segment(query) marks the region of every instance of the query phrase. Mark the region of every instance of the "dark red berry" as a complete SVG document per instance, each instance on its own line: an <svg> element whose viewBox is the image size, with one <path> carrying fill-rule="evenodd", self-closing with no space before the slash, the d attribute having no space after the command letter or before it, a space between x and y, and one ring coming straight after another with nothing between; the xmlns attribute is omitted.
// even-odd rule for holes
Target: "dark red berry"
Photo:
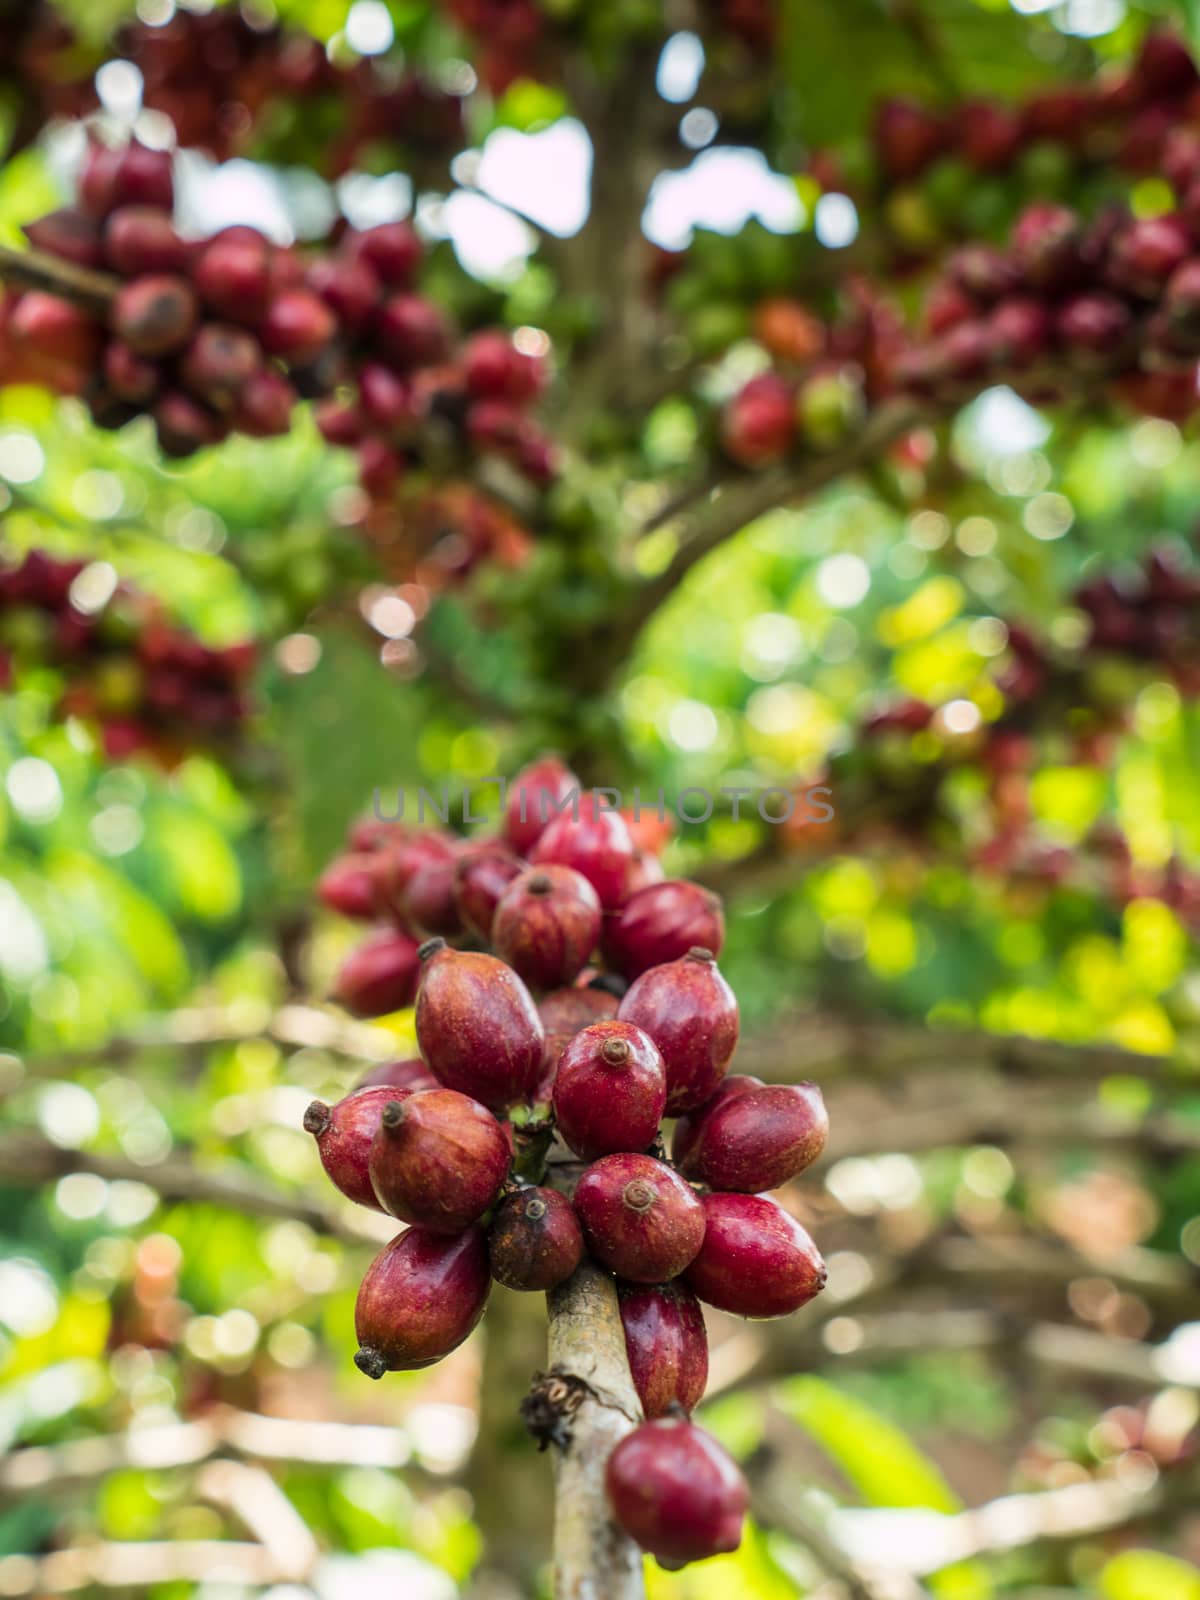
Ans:
<svg viewBox="0 0 1200 1600"><path fill-rule="evenodd" d="M337 976L334 992L339 1002L357 1015L371 1017L383 1015L412 1005L421 976L417 942L403 931L383 929L372 935L346 958Z"/></svg>
<svg viewBox="0 0 1200 1600"><path fill-rule="evenodd" d="M399 901L401 912L406 922L426 934L453 937L462 932L462 925L454 890L455 856L451 854L445 857L427 860L413 871L406 882Z"/></svg>
<svg viewBox="0 0 1200 1600"><path fill-rule="evenodd" d="M676 1166L682 1173L707 1118L729 1097L764 1087L762 1080L750 1075L730 1074L723 1078L712 1098L695 1110L678 1117L672 1134L671 1155Z"/></svg>
<svg viewBox="0 0 1200 1600"><path fill-rule="evenodd" d="M377 1210L383 1209L372 1186L369 1171L370 1152L384 1109L405 1091L389 1086L361 1086L332 1106L314 1100L305 1112L304 1127L316 1140L321 1162L329 1178L340 1191L356 1203Z"/></svg>
<svg viewBox="0 0 1200 1600"><path fill-rule="evenodd" d="M154 399L162 382L162 370L156 362L137 354L121 341L113 340L106 345L103 366L104 380L107 387L116 397L130 404L144 406Z"/></svg>
<svg viewBox="0 0 1200 1600"><path fill-rule="evenodd" d="M638 1027L614 1020L595 1023L576 1034L566 1045L560 1057L553 1087L554 1114L559 1134L575 1154L590 1161L615 1152L647 1149L656 1137L666 1104L666 1077L662 1058L654 1044Z"/></svg>
<svg viewBox="0 0 1200 1600"><path fill-rule="evenodd" d="M776 375L768 373L749 380L727 405L721 421L721 440L726 453L739 464L748 468L759 467L782 459L792 448L796 439L795 396L790 385Z"/></svg>
<svg viewBox="0 0 1200 1600"><path fill-rule="evenodd" d="M332 312L325 303L310 291L302 288L291 288L271 297L263 320L258 330L264 348L269 352L300 364L313 361L324 351L336 332L336 321Z"/></svg>
<svg viewBox="0 0 1200 1600"><path fill-rule="evenodd" d="M920 105L904 99L892 99L880 105L876 112L873 133L875 146L884 169L892 179L902 181L919 175L941 151L945 137L942 122L935 113Z"/></svg>
<svg viewBox="0 0 1200 1600"><path fill-rule="evenodd" d="M385 358L402 368L435 365L445 360L450 350L451 330L444 313L433 302L415 294L396 295L385 302L376 314L375 331L377 342Z"/></svg>
<svg viewBox="0 0 1200 1600"><path fill-rule="evenodd" d="M559 1061L568 1042L584 1028L616 1017L618 1002L616 995L593 988L570 987L553 991L539 1001L538 1010L545 1029L542 1070L533 1100L542 1105L550 1099Z"/></svg>
<svg viewBox="0 0 1200 1600"><path fill-rule="evenodd" d="M508 848L497 842L490 842L485 845L468 847L455 858L453 875L455 900L461 920L470 932L485 942L490 942L493 919L498 902L509 885L526 870L526 864Z"/></svg>
<svg viewBox="0 0 1200 1600"><path fill-rule="evenodd" d="M667 1417L643 1423L620 1441L609 1458L606 1473L606 1491L615 1521L631 1539L670 1570L739 1548L749 1492L737 1465L718 1442L698 1426L683 1418Z"/></svg>
<svg viewBox="0 0 1200 1600"><path fill-rule="evenodd" d="M184 458L207 446L220 442L227 431L218 417L209 409L181 390L168 390L156 401L153 411L159 448L168 457Z"/></svg>
<svg viewBox="0 0 1200 1600"><path fill-rule="evenodd" d="M220 314L242 323L256 323L265 311L271 294L271 246L266 239L252 230L238 229L218 235L203 248L195 267L194 282L204 303Z"/></svg>
<svg viewBox="0 0 1200 1600"><path fill-rule="evenodd" d="M386 908L402 920L404 916L404 897L413 879L427 867L433 865L448 865L452 868L455 861L454 843L448 836L429 829L421 829L405 834L383 849L380 854L377 869L381 898Z"/></svg>
<svg viewBox="0 0 1200 1600"><path fill-rule="evenodd" d="M387 432L395 432L416 421L416 407L411 383L380 362L368 362L363 365L358 374L359 393L362 409L369 421Z"/></svg>
<svg viewBox="0 0 1200 1600"><path fill-rule="evenodd" d="M1053 337L1053 321L1047 306L1039 299L1023 296L1014 296L1001 301L992 312L988 324L993 353L1000 364L1014 371L1025 371L1045 358L1051 349Z"/></svg>
<svg viewBox="0 0 1200 1600"><path fill-rule="evenodd" d="M324 904L346 916L361 920L372 920L378 913L377 858L373 855L359 853L341 856L332 862L322 875L317 884L317 894Z"/></svg>
<svg viewBox="0 0 1200 1600"><path fill-rule="evenodd" d="M497 954L514 968L526 983L539 990L551 989L570 982L582 970L600 937L602 914L596 891L588 880L570 867L550 865L528 869L510 883L497 905L491 931L491 941Z"/></svg>
<svg viewBox="0 0 1200 1600"><path fill-rule="evenodd" d="M111 313L111 324L118 337L139 355L156 357L170 354L182 349L191 337L197 321L199 309L195 293L187 280L177 276L158 274L135 278L120 289L114 300Z"/></svg>
<svg viewBox="0 0 1200 1600"><path fill-rule="evenodd" d="M366 1072L355 1085L356 1089L379 1086L408 1091L431 1089L439 1087L437 1081L429 1071L424 1062L418 1057L380 1063Z"/></svg>
<svg viewBox="0 0 1200 1600"><path fill-rule="evenodd" d="M422 242L407 222L384 223L345 238L343 248L351 259L365 261L385 285L392 288L406 288L413 281L423 254Z"/></svg>
<svg viewBox="0 0 1200 1600"><path fill-rule="evenodd" d="M1190 235L1182 220L1175 215L1134 220L1114 238L1110 247L1105 275L1112 286L1123 292L1149 299L1156 297L1173 273L1190 256L1192 247Z"/></svg>
<svg viewBox="0 0 1200 1600"><path fill-rule="evenodd" d="M314 262L308 270L307 284L333 311L342 327L354 333L361 332L368 324L382 298L382 288L380 278L365 259L323 257Z"/></svg>
<svg viewBox="0 0 1200 1600"><path fill-rule="evenodd" d="M505 838L514 851L523 856L528 854L562 802L567 801L580 790L579 781L558 757L547 756L523 768L513 780L508 790L503 831Z"/></svg>
<svg viewBox="0 0 1200 1600"><path fill-rule="evenodd" d="M503 962L487 954L452 951L441 940L431 940L421 948L423 967L416 1011L416 1028L422 1054L439 1082L475 1098L496 1113L532 1093L540 1076L544 1031L533 1001L518 975Z"/></svg>
<svg viewBox="0 0 1200 1600"><path fill-rule="evenodd" d="M394 1098L384 1107L370 1155L370 1179L382 1207L405 1222L443 1233L456 1233L478 1220L494 1203L508 1174L511 1148L494 1115L468 1096L440 1087Z"/></svg>
<svg viewBox="0 0 1200 1600"><path fill-rule="evenodd" d="M766 1319L787 1315L814 1298L824 1286L827 1272L821 1256L805 1229L772 1200L760 1195L718 1192L705 1196L702 1205L706 1226L700 1250L686 1271L686 1283L702 1300L722 1310L747 1318Z"/></svg>
<svg viewBox="0 0 1200 1600"><path fill-rule="evenodd" d="M600 795L585 791L574 805L551 820L539 836L531 851L531 860L537 864L554 864L571 867L591 883L604 908L614 907L623 901L628 873L635 853L627 823L617 811L606 808Z"/></svg>
<svg viewBox="0 0 1200 1600"><path fill-rule="evenodd" d="M104 259L100 228L95 218L82 210L71 208L62 208L24 225L23 231L33 247L85 267L99 267Z"/></svg>
<svg viewBox="0 0 1200 1600"><path fill-rule="evenodd" d="M664 1285L618 1284L620 1310L631 1374L647 1419L665 1415L676 1405L689 1412L702 1400L708 1376L708 1340L699 1299L678 1279Z"/></svg>
<svg viewBox="0 0 1200 1600"><path fill-rule="evenodd" d="M1075 212L1055 203L1039 202L1029 207L1017 221L1012 235L1013 256L1028 285L1037 290L1059 291L1068 287L1078 279L1081 269L1080 250L1082 231L1079 218Z"/></svg>
<svg viewBox="0 0 1200 1600"><path fill-rule="evenodd" d="M1101 370L1118 366L1128 354L1133 321L1128 305L1113 294L1098 291L1074 296L1063 303L1057 314L1056 331L1069 362L1081 370Z"/></svg>
<svg viewBox="0 0 1200 1600"><path fill-rule="evenodd" d="M371 1264L361 1284L355 1310L356 1333L360 1346L354 1362L366 1375L378 1379L388 1370L414 1370L427 1367L450 1353L468 1337L483 1316L491 1283L485 1231L477 1225L453 1237L411 1227L391 1242Z"/></svg>
<svg viewBox="0 0 1200 1600"><path fill-rule="evenodd" d="M584 1256L584 1243L579 1221L569 1201L557 1191L541 1187L524 1188L504 1198L496 1208L489 1234L489 1253L493 1278L507 1288L525 1291L548 1291L569 1278Z"/></svg>
<svg viewBox="0 0 1200 1600"><path fill-rule="evenodd" d="M278 437L290 431L293 410L298 400L297 392L283 375L272 367L265 366L252 373L241 387L231 418L234 427L252 437Z"/></svg>
<svg viewBox="0 0 1200 1600"><path fill-rule="evenodd" d="M622 1277L638 1283L662 1283L680 1274L696 1256L704 1237L704 1210L695 1192L675 1171L652 1157L628 1152L607 1155L586 1168L575 1190L574 1203L590 1254L603 1266Z"/></svg>
<svg viewBox="0 0 1200 1600"><path fill-rule="evenodd" d="M653 883L631 895L619 912L605 923L603 945L606 962L632 981L653 966L679 959L691 948L704 947L719 955L724 941L724 917L719 897L698 885L682 879Z"/></svg>
<svg viewBox="0 0 1200 1600"><path fill-rule="evenodd" d="M636 980L620 1003L619 1017L642 1028L658 1047L666 1067L668 1088L667 1113L674 1114L694 1109L710 1099L726 1072L738 1041L739 1023L737 1001L709 951L697 948L678 960L651 969Z"/></svg>
<svg viewBox="0 0 1200 1600"><path fill-rule="evenodd" d="M262 348L249 332L228 324L208 322L200 326L180 360L180 375L188 390L218 410L227 411L232 408L246 383L262 365Z"/></svg>
<svg viewBox="0 0 1200 1600"><path fill-rule="evenodd" d="M187 271L192 250L176 231L167 212L146 206L124 206L109 217L104 230L103 251L108 264L121 275L132 278L150 273L179 275Z"/></svg>
<svg viewBox="0 0 1200 1600"><path fill-rule="evenodd" d="M475 335L467 342L463 356L466 385L469 393L475 397L507 400L519 405L526 405L536 399L544 380L544 366L538 357L525 354L518 350L508 335L493 329Z"/></svg>
<svg viewBox="0 0 1200 1600"><path fill-rule="evenodd" d="M701 1118L697 1134L680 1169L684 1176L709 1188L756 1194L782 1186L808 1167L823 1152L828 1134L828 1118L820 1091L813 1083L794 1085L772 1085L729 1096Z"/></svg>

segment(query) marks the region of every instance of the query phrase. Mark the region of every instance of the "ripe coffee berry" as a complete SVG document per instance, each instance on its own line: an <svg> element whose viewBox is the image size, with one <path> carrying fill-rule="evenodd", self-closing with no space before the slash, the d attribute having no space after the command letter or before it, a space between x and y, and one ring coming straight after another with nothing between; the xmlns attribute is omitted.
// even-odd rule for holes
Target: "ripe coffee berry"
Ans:
<svg viewBox="0 0 1200 1600"><path fill-rule="evenodd" d="M544 866L525 871L510 884L497 904L490 937L497 954L511 965L526 983L537 989L547 990L566 984L578 975L597 943L601 929L602 912L596 892L589 881L570 867Z"/></svg>
<svg viewBox="0 0 1200 1600"><path fill-rule="evenodd" d="M629 1023L613 1020L586 1027L567 1043L559 1060L553 1088L553 1108L559 1135L575 1154L588 1161L614 1152L643 1150L655 1140L666 1103L666 1076L661 1054L645 1033Z"/></svg>
<svg viewBox="0 0 1200 1600"><path fill-rule="evenodd" d="M138 355L158 358L179 351L186 345L196 326L199 310L195 293L185 278L164 274L156 274L136 278L123 285L114 299L111 314L111 325L115 333Z"/></svg>
<svg viewBox="0 0 1200 1600"><path fill-rule="evenodd" d="M644 1422L614 1448L606 1468L606 1491L615 1521L641 1548L654 1555L660 1564L671 1569L739 1548L748 1500L747 1486L736 1464L715 1439L687 1419L675 1416Z"/></svg>
<svg viewBox="0 0 1200 1600"><path fill-rule="evenodd" d="M808 1233L773 1201L763 1196L735 1193L714 1193L703 1197L705 1229L700 1250L686 1271L686 1284L703 1300L717 1308L746 1318L767 1319L786 1315L804 1305L823 1289L826 1278L826 1266Z"/></svg>
<svg viewBox="0 0 1200 1600"><path fill-rule="evenodd" d="M474 1226L452 1237L412 1227L393 1240L373 1261L360 1286L355 1309L355 1328L360 1347L354 1358L357 1367L369 1377L380 1378L386 1371L423 1369L446 1356L466 1339L483 1315L491 1283L484 1229Z"/></svg>
<svg viewBox="0 0 1200 1600"><path fill-rule="evenodd" d="M486 845L469 848L460 853L454 864L453 884L455 899L461 921L468 931L485 942L490 942L495 911L501 897L507 888L525 869L525 863L514 852L498 842L490 841Z"/></svg>
<svg viewBox="0 0 1200 1600"><path fill-rule="evenodd" d="M828 1118L819 1088L812 1083L753 1088L744 1093L730 1095L696 1117L699 1125L679 1169L686 1178L713 1189L755 1194L782 1186L808 1167L823 1152L828 1134Z"/></svg>
<svg viewBox="0 0 1200 1600"><path fill-rule="evenodd" d="M541 999L537 1008L545 1030L542 1069L534 1099L539 1105L549 1102L559 1061L568 1042L584 1028L616 1017L618 1001L613 994L592 987L556 989Z"/></svg>
<svg viewBox="0 0 1200 1600"><path fill-rule="evenodd" d="M528 765L517 774L508 790L503 835L514 851L521 855L527 855L563 801L567 801L579 788L579 781L560 759L554 756L546 756Z"/></svg>
<svg viewBox="0 0 1200 1600"><path fill-rule="evenodd" d="M616 915L607 921L604 932L604 951L607 962L628 979L635 979L649 968L682 958L692 947L706 948L719 956L724 940L724 918L719 898L701 886L684 880L670 880L649 884L631 895Z"/></svg>
<svg viewBox="0 0 1200 1600"><path fill-rule="evenodd" d="M605 808L599 796L588 792L578 798L578 816L569 810L556 816L539 835L530 853L535 864L555 864L572 867L591 883L604 908L616 907L624 899L627 876L636 851L628 827L620 813Z"/></svg>
<svg viewBox="0 0 1200 1600"><path fill-rule="evenodd" d="M708 1342L699 1299L678 1279L664 1285L639 1285L618 1282L619 1303L630 1371L647 1419L666 1415L676 1405L689 1412L702 1400L708 1376Z"/></svg>
<svg viewBox="0 0 1200 1600"><path fill-rule="evenodd" d="M496 1208L487 1240L493 1278L507 1288L523 1291L547 1291L568 1279L584 1257L584 1243L579 1221L570 1203L559 1191L533 1186L506 1196Z"/></svg>
<svg viewBox="0 0 1200 1600"><path fill-rule="evenodd" d="M589 1251L604 1266L620 1276L638 1283L662 1283L676 1276L686 1268L700 1249L704 1235L704 1210L695 1192L675 1171L651 1157L631 1152L607 1155L587 1168L579 1180L573 1200Z"/></svg>
<svg viewBox="0 0 1200 1600"><path fill-rule="evenodd" d="M739 1025L737 1001L709 951L697 947L680 959L651 969L636 980L621 1002L618 1017L643 1029L657 1045L666 1065L668 1089L667 1114L676 1114L694 1109L710 1099L725 1074L737 1044Z"/></svg>
<svg viewBox="0 0 1200 1600"><path fill-rule="evenodd" d="M329 1178L340 1191L356 1203L378 1210L384 1209L376 1195L370 1178L369 1163L372 1142L380 1125L384 1109L404 1091L389 1085L381 1086L364 1084L333 1106L314 1100L306 1110L303 1121L304 1129L315 1137L322 1164Z"/></svg>
<svg viewBox="0 0 1200 1600"><path fill-rule="evenodd" d="M411 1091L438 1088L438 1083L420 1058L408 1058L401 1060L386 1062L368 1070L358 1081L354 1088L359 1089L376 1086L389 1086L393 1088Z"/></svg>
<svg viewBox="0 0 1200 1600"><path fill-rule="evenodd" d="M379 910L376 859L374 855L358 853L340 856L327 867L317 883L318 896L324 904L343 915L360 920L372 920Z"/></svg>
<svg viewBox="0 0 1200 1600"><path fill-rule="evenodd" d="M370 1179L382 1207L402 1220L436 1232L457 1233L479 1219L493 1204L508 1174L511 1150L501 1126L484 1106L457 1091L437 1088L394 1098L383 1109L369 1158Z"/></svg>
<svg viewBox="0 0 1200 1600"><path fill-rule="evenodd" d="M420 972L417 942L407 934L394 929L382 929L372 935L346 958L337 976L334 992L339 1002L357 1015L371 1017L383 1015L410 1005L416 995Z"/></svg>
<svg viewBox="0 0 1200 1600"><path fill-rule="evenodd" d="M730 1074L723 1079L711 1099L695 1111L680 1116L674 1126L671 1149L672 1158L679 1171L683 1171L707 1118L729 1097L764 1087L762 1080L752 1076Z"/></svg>
<svg viewBox="0 0 1200 1600"><path fill-rule="evenodd" d="M475 1098L495 1113L532 1093L541 1074L544 1030L532 999L518 975L503 962L487 954L453 951L441 940L431 940L421 947L422 973L416 1008L416 1029L422 1055L441 1084Z"/></svg>

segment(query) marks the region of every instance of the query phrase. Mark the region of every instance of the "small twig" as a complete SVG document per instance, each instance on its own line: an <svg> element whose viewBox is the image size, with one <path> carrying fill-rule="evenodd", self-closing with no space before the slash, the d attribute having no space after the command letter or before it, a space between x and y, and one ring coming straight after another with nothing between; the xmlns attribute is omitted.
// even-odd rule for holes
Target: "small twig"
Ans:
<svg viewBox="0 0 1200 1600"><path fill-rule="evenodd" d="M0 279L20 288L44 291L61 297L97 313L106 312L120 286L119 280L111 275L80 266L41 251L18 251L0 245Z"/></svg>

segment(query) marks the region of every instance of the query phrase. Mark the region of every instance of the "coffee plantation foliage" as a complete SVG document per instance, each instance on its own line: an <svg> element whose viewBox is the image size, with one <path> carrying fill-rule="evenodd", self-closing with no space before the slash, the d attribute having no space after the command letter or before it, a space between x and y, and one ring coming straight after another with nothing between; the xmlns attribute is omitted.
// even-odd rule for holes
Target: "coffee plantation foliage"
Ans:
<svg viewBox="0 0 1200 1600"><path fill-rule="evenodd" d="M765 1174L829 1279L813 1302L779 1322L708 1311L694 1250L668 1286L623 1284L633 1382L652 1427L688 1431L689 1472L712 1475L708 1549L733 1543L743 1481L750 1507L738 1549L673 1572L647 1560L650 1597L1103 1596L1103 1600L1195 1600L1200 1593L1200 42L1193 7L1076 0L298 0L267 9L0 3L0 1592L322 1596L389 1588L417 1600L553 1594L555 1408L519 1410L547 1364L542 1294L511 1282L540 1214L494 1223L487 1313L440 1364L376 1382L355 1367L355 1296L397 1226L322 1171L323 1113L384 1064L417 1056L416 946L426 933L463 941L444 879L363 870L359 820L403 794L439 834L483 836L501 825L497 778L560 751L583 784L645 805L629 844L649 881L694 880L722 898L721 970L741 1014L734 1073L781 1086L815 1080L830 1112L826 1152L796 1179L797 1163ZM559 1111L568 1148L710 1209L753 1210L734 1133L645 1153L667 1102L645 1017L594 1019L639 1036L627 1139L598 1147L585 1131L591 1082ZM541 999L581 961L540 935L531 956L527 896L491 945ZM630 1531L657 1444L631 1434L606 1502ZM578 237L537 199L578 201L572 118L595 150L591 214ZM486 1207L509 1169L493 1112L470 1113ZM365 944L401 947L410 992L370 989ZM609 933L599 963L637 980L643 946ZM538 1097L504 1137L537 1154ZM415 1202L401 1164L389 1210Z"/></svg>

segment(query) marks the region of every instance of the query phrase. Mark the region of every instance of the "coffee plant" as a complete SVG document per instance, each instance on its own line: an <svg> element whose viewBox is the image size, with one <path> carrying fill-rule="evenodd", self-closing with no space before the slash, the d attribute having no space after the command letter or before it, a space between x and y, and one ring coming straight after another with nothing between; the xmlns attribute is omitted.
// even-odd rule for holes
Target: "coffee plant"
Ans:
<svg viewBox="0 0 1200 1600"><path fill-rule="evenodd" d="M410 0L0 1L0 1093L0 1371L15 1397L0 1413L0 1598L120 1590L313 1596L386 1585L415 1600L785 1600L1196 1599L1197 1404L1200 572L1200 28L1195 7L1138 0Z"/></svg>

